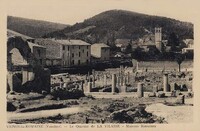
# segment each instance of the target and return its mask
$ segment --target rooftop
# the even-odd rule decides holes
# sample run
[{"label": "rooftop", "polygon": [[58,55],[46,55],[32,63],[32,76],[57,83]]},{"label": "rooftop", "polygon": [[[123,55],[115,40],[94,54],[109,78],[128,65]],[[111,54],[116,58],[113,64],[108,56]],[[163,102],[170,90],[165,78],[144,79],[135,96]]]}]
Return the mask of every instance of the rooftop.
[{"label": "rooftop", "polygon": [[100,48],[104,47],[109,48],[109,46],[103,43],[96,43],[91,46],[96,47],[100,47]]},{"label": "rooftop", "polygon": [[61,40],[51,39],[54,41],[61,44],[66,45],[90,45],[90,44],[84,41],[80,40]]},{"label": "rooftop", "polygon": [[44,48],[46,47],[40,45],[29,42],[28,43],[29,47],[35,47],[33,46]]},{"label": "rooftop", "polygon": [[7,29],[7,36],[10,37],[14,36],[18,36],[22,37],[22,38],[27,40],[28,39],[34,39],[34,38],[24,35],[9,29]]}]

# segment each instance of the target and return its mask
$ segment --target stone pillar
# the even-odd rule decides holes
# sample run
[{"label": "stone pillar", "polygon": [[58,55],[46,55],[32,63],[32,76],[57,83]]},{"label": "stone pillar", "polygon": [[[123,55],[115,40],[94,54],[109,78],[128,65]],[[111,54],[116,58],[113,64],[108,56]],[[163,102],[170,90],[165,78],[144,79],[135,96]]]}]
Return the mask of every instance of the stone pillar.
[{"label": "stone pillar", "polygon": [[139,70],[139,62],[137,60],[136,67],[136,72],[140,71]]},{"label": "stone pillar", "polygon": [[92,84],[94,89],[95,85],[95,70],[93,68],[92,73],[93,76],[92,77]]},{"label": "stone pillar", "polygon": [[120,84],[122,87],[124,82],[123,79],[123,75],[121,75],[120,78]]},{"label": "stone pillar", "polygon": [[108,85],[107,84],[107,76],[108,75],[104,74],[104,86]]},{"label": "stone pillar", "polygon": [[7,77],[7,84],[8,82],[7,86],[8,84],[10,88],[10,92],[13,92],[14,90],[13,83],[14,85],[13,81],[14,83],[13,78],[13,73],[12,72],[8,72]]},{"label": "stone pillar", "polygon": [[179,104],[185,104],[185,96],[183,95],[179,95],[177,98],[176,103]]},{"label": "stone pillar", "polygon": [[92,87],[92,83],[90,82],[88,82],[87,91],[89,94],[91,91]]},{"label": "stone pillar", "polygon": [[67,82],[63,83],[63,88],[67,88],[67,83],[65,83]]},{"label": "stone pillar", "polygon": [[127,82],[126,80],[126,76],[124,76],[123,79],[123,86],[125,86]]},{"label": "stone pillar", "polygon": [[158,92],[158,85],[154,85],[153,88],[153,92]]},{"label": "stone pillar", "polygon": [[128,71],[127,76],[127,84],[130,84],[130,73]]},{"label": "stone pillar", "polygon": [[115,93],[116,83],[116,74],[112,74],[112,86],[111,93]]},{"label": "stone pillar", "polygon": [[138,98],[140,98],[144,96],[143,88],[143,84],[142,83],[138,83],[137,90],[137,94]]},{"label": "stone pillar", "polygon": [[163,77],[163,89],[164,87],[163,91],[165,92],[169,92],[170,90],[169,91],[168,80],[168,74],[164,74]]},{"label": "stone pillar", "polygon": [[83,88],[83,80],[80,84],[80,86],[81,90],[85,90]]},{"label": "stone pillar", "polygon": [[120,67],[120,77],[122,74],[123,66],[121,64]]},{"label": "stone pillar", "polygon": [[119,76],[117,76],[116,79],[117,86],[119,86]]},{"label": "stone pillar", "polygon": [[171,90],[171,91],[175,91],[176,90],[175,86],[177,86],[175,84],[177,83],[172,83],[170,84]]},{"label": "stone pillar", "polygon": [[87,77],[84,81],[84,86],[87,87],[88,83]]}]

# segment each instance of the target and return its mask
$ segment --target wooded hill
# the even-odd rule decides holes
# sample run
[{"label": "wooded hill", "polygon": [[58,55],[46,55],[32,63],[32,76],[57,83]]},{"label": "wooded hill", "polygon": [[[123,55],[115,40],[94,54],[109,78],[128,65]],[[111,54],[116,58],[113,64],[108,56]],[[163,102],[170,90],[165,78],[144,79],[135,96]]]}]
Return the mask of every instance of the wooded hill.
[{"label": "wooded hill", "polygon": [[129,39],[136,40],[141,37],[150,32],[154,33],[154,28],[157,27],[162,27],[163,35],[163,39],[168,39],[168,38],[171,33],[175,33],[180,40],[187,38],[193,38],[193,25],[192,23],[184,22],[169,18],[157,16],[153,16],[139,13],[121,10],[109,10],[111,11],[106,11],[99,14],[91,18],[87,19],[80,23],[77,23],[72,26],[70,26],[58,31],[55,31],[46,35],[43,36],[45,37],[64,38],[77,39],[81,39],[92,44],[93,43],[99,42],[103,42],[107,44],[112,46],[113,45],[115,40],[118,39]]},{"label": "wooded hill", "polygon": [[48,33],[63,29],[67,27],[68,25],[56,23],[44,21],[38,20],[36,20],[24,18],[9,16],[7,18],[7,28],[11,30],[15,31],[28,36],[36,38],[39,37],[41,37],[47,34]]}]

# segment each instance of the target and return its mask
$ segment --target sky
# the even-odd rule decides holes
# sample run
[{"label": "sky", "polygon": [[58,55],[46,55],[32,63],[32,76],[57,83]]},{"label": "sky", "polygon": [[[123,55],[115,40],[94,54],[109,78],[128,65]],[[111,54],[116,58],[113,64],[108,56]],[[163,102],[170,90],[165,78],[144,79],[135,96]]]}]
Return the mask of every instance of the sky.
[{"label": "sky", "polygon": [[189,22],[194,22],[196,17],[198,14],[197,9],[200,7],[194,2],[199,0],[7,0],[7,15],[15,16],[34,19],[42,20],[60,23],[68,24],[72,25],[78,22],[82,22],[82,21],[102,12],[113,9],[119,9],[137,12],[152,15],[163,16]]}]

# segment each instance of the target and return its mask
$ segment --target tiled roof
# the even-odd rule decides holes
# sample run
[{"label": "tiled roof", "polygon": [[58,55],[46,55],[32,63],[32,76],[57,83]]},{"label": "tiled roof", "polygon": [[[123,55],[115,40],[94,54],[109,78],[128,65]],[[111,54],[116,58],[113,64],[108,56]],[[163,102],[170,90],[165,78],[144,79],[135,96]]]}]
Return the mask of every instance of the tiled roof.
[{"label": "tiled roof", "polygon": [[116,39],[115,42],[116,45],[122,45],[126,46],[130,43],[131,39]]},{"label": "tiled roof", "polygon": [[103,43],[96,43],[90,46],[97,47],[102,47],[100,48],[104,47],[108,47],[109,49],[109,46]]},{"label": "tiled roof", "polygon": [[90,44],[84,41],[80,40],[59,40],[51,39],[54,41],[61,44],[66,45],[90,45]]},{"label": "tiled roof", "polygon": [[28,43],[29,47],[33,47],[34,46],[43,48],[47,48],[46,47],[36,44],[29,42]]}]

